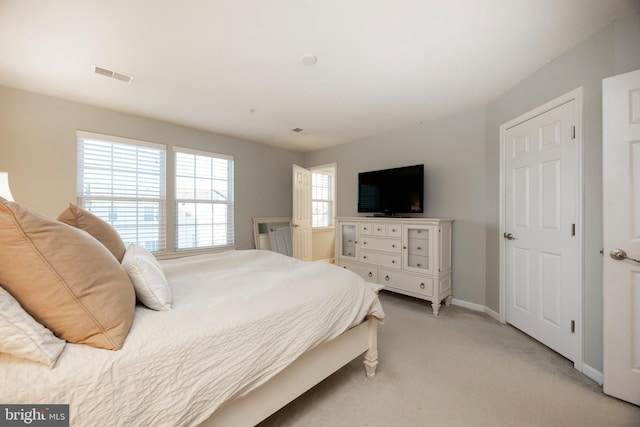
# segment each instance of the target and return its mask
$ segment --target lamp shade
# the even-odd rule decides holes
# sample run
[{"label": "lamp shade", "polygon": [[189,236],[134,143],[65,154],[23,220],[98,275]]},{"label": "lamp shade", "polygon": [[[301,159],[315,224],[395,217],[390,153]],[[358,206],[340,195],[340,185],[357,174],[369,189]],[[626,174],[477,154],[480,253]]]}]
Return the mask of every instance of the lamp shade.
[{"label": "lamp shade", "polygon": [[0,197],[1,197],[9,201],[14,201],[13,197],[10,190],[8,179],[8,173],[6,172],[0,172]]}]

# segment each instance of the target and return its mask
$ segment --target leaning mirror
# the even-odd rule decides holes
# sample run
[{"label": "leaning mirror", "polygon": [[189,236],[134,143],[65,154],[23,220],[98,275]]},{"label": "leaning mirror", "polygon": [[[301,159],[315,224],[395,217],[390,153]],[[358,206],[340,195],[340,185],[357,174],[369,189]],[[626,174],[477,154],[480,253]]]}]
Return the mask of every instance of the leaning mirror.
[{"label": "leaning mirror", "polygon": [[255,245],[256,249],[269,250],[277,252],[285,255],[292,256],[291,223],[291,218],[285,217],[262,217],[253,219]]}]

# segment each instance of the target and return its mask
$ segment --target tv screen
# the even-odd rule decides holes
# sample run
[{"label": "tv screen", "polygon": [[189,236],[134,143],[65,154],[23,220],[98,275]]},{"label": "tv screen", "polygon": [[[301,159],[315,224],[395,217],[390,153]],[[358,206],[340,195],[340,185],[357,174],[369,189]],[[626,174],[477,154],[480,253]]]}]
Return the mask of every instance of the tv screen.
[{"label": "tv screen", "polygon": [[404,167],[359,173],[358,180],[358,212],[390,215],[410,213],[424,213],[424,164]]}]

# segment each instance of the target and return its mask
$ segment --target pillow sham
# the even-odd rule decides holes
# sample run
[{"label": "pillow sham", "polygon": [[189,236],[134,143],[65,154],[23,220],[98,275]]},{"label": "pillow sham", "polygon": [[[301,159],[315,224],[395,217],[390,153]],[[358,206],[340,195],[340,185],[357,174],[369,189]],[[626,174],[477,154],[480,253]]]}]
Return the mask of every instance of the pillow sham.
[{"label": "pillow sham", "polygon": [[122,261],[122,265],[132,282],[138,299],[147,307],[151,309],[163,311],[171,308],[172,297],[171,290],[165,276],[161,266],[153,255],[145,248],[136,244],[130,244],[126,251]]},{"label": "pillow sham", "polygon": [[125,244],[119,234],[111,225],[94,214],[73,204],[69,204],[69,207],[58,216],[57,220],[72,226],[83,230],[87,232],[108,248],[111,253],[115,256],[119,263],[122,261],[126,248]]},{"label": "pillow sham", "polygon": [[17,203],[0,199],[0,282],[34,319],[68,342],[85,344],[104,349],[116,350],[121,348],[133,320],[135,305],[135,292],[127,274],[106,247],[86,232],[63,223],[44,217]]},{"label": "pillow sham", "polygon": [[59,339],[49,330],[34,320],[6,290],[0,286],[0,352],[10,354],[17,357],[30,360],[53,367],[66,344],[64,340]]}]

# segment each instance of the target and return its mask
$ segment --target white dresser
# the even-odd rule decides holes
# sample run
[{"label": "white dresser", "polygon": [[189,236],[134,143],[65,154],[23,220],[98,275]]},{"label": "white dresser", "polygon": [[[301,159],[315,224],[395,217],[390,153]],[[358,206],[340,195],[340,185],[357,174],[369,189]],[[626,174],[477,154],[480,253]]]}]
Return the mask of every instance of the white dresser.
[{"label": "white dresser", "polygon": [[351,270],[360,275],[368,281],[383,284],[387,290],[431,301],[434,315],[437,315],[443,299],[448,306],[451,300],[451,253],[452,219],[408,218],[340,217],[336,222],[336,246],[335,250],[336,264]]}]

